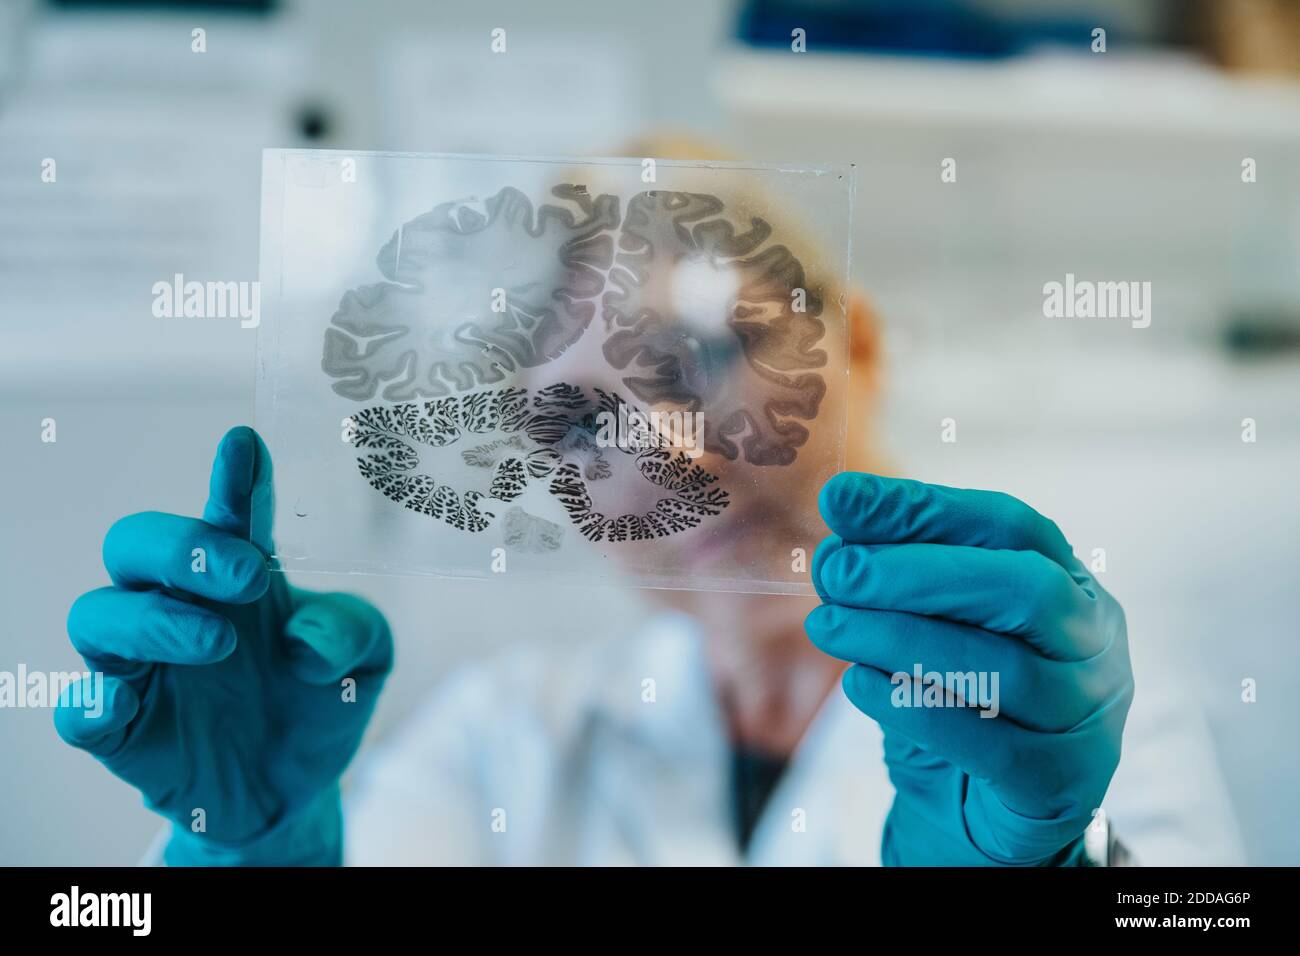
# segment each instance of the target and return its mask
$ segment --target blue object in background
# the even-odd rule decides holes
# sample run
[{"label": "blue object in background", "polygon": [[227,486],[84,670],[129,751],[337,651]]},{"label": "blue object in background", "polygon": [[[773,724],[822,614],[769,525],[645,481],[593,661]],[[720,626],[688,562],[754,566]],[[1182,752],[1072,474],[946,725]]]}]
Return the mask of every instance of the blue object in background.
[{"label": "blue object in background", "polygon": [[1093,25],[1070,17],[999,18],[955,0],[816,0],[748,0],[742,6],[737,31],[738,39],[758,47],[790,47],[792,30],[805,29],[809,49],[921,55],[958,58],[1002,58],[1016,55],[1033,46],[1050,43],[1087,45]]}]

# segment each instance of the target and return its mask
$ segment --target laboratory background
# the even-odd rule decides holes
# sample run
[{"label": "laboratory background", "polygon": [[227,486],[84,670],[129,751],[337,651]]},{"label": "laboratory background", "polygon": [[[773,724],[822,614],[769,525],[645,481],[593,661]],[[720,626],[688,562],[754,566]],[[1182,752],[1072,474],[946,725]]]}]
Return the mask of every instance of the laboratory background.
[{"label": "laboratory background", "polygon": [[[851,275],[880,318],[882,377],[879,406],[855,413],[896,474],[944,484],[1007,490],[1056,520],[1085,562],[1104,551],[1103,583],[1125,605],[1139,696],[1145,674],[1173,675],[1203,707],[1251,864],[1300,864],[1300,744],[1300,507],[1300,3],[1289,0],[657,0],[653,1],[230,0],[223,3],[2,0],[0,10],[0,407],[4,454],[0,499],[0,671],[79,669],[64,623],[74,597],[105,582],[99,546],[113,520],[139,509],[199,513],[216,442],[229,426],[252,421],[255,333],[234,321],[154,318],[151,287],[175,274],[234,282],[257,279],[261,150],[281,146],[554,156],[620,156],[646,137],[669,137],[741,159],[857,164]],[[359,577],[347,584],[387,612],[399,661],[368,734],[383,739],[450,667],[524,641],[562,646],[619,639],[640,622],[645,595],[631,589],[410,577]],[[49,709],[0,709],[0,864],[134,864],[161,826],[133,789],[57,738]],[[1151,282],[1150,323],[1045,317],[1043,285],[1066,277]],[[42,161],[57,157],[57,184],[42,181]],[[507,31],[508,54],[493,54],[489,37]],[[43,420],[57,420],[57,442],[41,441]],[[805,30],[806,50],[792,49],[791,23]],[[205,31],[205,52],[191,49],[194,29]]]}]

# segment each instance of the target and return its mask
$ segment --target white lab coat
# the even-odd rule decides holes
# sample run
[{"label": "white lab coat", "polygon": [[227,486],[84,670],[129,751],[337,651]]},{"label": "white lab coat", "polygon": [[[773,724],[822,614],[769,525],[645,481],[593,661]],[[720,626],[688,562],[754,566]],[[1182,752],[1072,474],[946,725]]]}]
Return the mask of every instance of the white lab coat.
[{"label": "white lab coat", "polygon": [[[767,804],[744,856],[735,841],[726,727],[709,683],[701,639],[691,619],[675,614],[654,619],[636,638],[557,657],[550,649],[519,649],[452,675],[393,740],[368,754],[348,792],[346,862],[379,865],[480,864],[878,865],[882,826],[894,794],[882,760],[882,731],[836,690],[828,697]],[[1201,715],[1177,695],[1177,681],[1159,679],[1165,667],[1138,674],[1138,691],[1126,728],[1123,759],[1104,804],[1114,830],[1142,864],[1241,864],[1241,842]],[[653,680],[653,702],[646,701],[645,680]]]}]

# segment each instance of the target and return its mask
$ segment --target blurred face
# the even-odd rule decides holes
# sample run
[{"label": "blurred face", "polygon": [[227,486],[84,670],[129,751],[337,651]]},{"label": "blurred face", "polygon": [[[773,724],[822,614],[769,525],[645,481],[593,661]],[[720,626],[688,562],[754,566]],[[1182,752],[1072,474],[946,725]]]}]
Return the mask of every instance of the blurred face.
[{"label": "blurred face", "polygon": [[[805,547],[809,563],[816,545],[828,533],[817,512],[817,498],[828,475],[825,463],[836,458],[835,445],[841,440],[837,428],[818,429],[812,422],[806,440],[778,480],[763,481],[761,476],[746,485],[734,511],[720,519],[716,546],[731,549],[737,563],[751,566],[787,560],[792,547]],[[746,642],[753,644],[791,643],[804,647],[801,622],[818,599],[811,597],[718,591],[656,590],[652,595],[662,604],[694,615],[710,634],[743,633]],[[845,470],[880,470],[869,432],[868,419],[875,402],[878,375],[875,325],[865,301],[855,295],[848,306],[852,348],[848,357],[849,381],[839,388],[828,389],[817,412],[834,423],[847,419],[847,435],[842,452]],[[683,540],[677,558],[685,568],[707,566],[713,554],[700,554],[689,541]],[[743,471],[744,467],[709,450],[701,460],[720,474]],[[845,362],[828,348],[831,366]]]},{"label": "blurred face", "polygon": [[[587,394],[618,395],[621,404],[647,417],[658,411],[670,461],[707,473],[709,489],[725,493],[728,502],[693,527],[654,542],[653,566],[705,578],[723,571],[771,580],[807,581],[807,570],[792,571],[792,550],[803,549],[807,563],[826,531],[815,507],[821,487],[840,467],[868,467],[864,413],[874,398],[874,327],[862,300],[819,282],[773,225],[766,223],[712,245],[690,226],[724,211],[700,198],[664,198],[632,200],[608,272],[600,305],[587,333],[555,359],[529,373],[529,381],[570,382]],[[657,600],[693,614],[716,629],[740,627],[752,640],[772,640],[797,634],[813,599],[718,591],[654,591]],[[585,483],[595,512],[604,515],[652,515],[667,491],[639,466],[636,452],[605,447],[600,452],[611,477]],[[630,549],[610,549],[617,558],[643,571],[645,554]]]},{"label": "blurred face", "polygon": [[807,581],[806,562],[824,532],[815,507],[820,486],[840,468],[847,402],[847,299],[817,278],[767,221],[751,216],[743,233],[722,199],[711,195],[653,191],[629,199],[596,316],[586,334],[556,358],[529,372],[528,381],[574,385],[588,399],[611,397],[601,413],[617,427],[611,432],[594,419],[583,426],[600,451],[602,478],[584,480],[582,492],[597,515],[647,523],[685,502],[702,505],[685,513],[686,525],[654,538],[652,549],[632,544],[610,551],[633,570],[799,584]]}]

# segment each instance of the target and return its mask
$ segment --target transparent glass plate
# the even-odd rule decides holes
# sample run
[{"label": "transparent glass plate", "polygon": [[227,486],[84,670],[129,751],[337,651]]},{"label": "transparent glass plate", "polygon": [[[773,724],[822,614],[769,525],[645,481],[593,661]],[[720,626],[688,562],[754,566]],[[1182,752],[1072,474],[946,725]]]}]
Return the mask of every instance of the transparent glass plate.
[{"label": "transparent glass plate", "polygon": [[820,485],[843,467],[848,371],[847,307],[853,167],[609,159],[537,159],[270,149],[264,154],[256,422],[273,455],[277,496],[272,530],[280,567],[325,572],[548,576],[560,581],[609,581],[650,587],[810,593],[810,555],[826,531],[815,508]]}]

